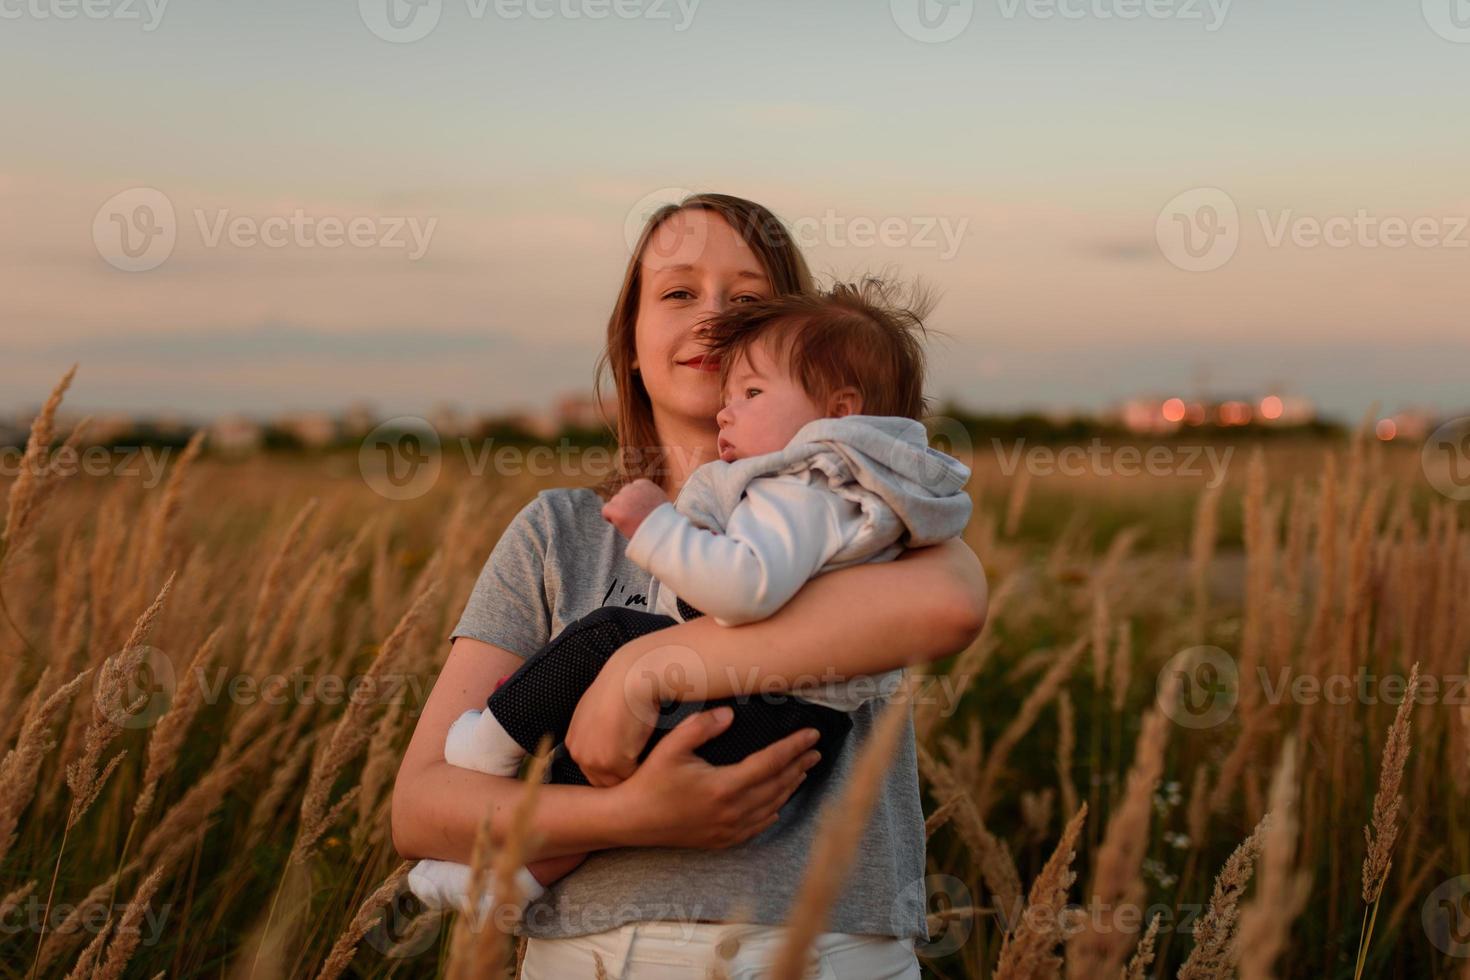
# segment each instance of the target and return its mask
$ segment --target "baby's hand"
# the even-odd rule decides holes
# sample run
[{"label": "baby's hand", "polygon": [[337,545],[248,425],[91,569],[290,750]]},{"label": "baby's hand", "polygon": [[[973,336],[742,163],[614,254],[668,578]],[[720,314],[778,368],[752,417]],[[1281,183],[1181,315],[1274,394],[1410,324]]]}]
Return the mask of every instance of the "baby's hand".
[{"label": "baby's hand", "polygon": [[662,504],[669,502],[666,494],[657,484],[647,478],[640,478],[620,489],[602,508],[602,516],[611,523],[627,538],[631,539],[648,514]]}]

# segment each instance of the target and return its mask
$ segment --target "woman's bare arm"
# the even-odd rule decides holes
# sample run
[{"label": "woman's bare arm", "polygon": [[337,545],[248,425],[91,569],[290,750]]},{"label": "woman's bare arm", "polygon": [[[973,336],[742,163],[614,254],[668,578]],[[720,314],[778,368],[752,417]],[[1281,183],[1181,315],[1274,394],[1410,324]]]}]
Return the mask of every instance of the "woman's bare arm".
[{"label": "woman's bare arm", "polygon": [[[770,825],[811,764],[810,741],[797,732],[731,766],[713,767],[692,753],[694,747],[723,730],[708,711],[686,718],[687,731],[669,733],[632,779],[612,788],[542,784],[532,822],[542,839],[526,854],[529,861],[618,846],[728,847],[753,836]],[[529,785],[513,778],[492,776],[450,765],[442,755],[448,728],[466,710],[484,708],[496,678],[517,669],[523,660],[507,650],[467,637],[458,637],[428,697],[398,771],[392,798],[391,824],[394,847],[405,858],[431,857],[468,863],[480,821],[490,811],[493,841],[504,840],[516,805]]]},{"label": "woman's bare arm", "polygon": [[691,650],[707,685],[700,694],[711,699],[763,690],[774,693],[806,684],[880,673],[903,666],[930,662],[964,649],[978,637],[986,618],[988,594],[983,568],[973,550],[959,538],[906,552],[891,562],[858,565],[817,576],[802,587],[795,597],[768,619],[725,628],[704,617],[650,633],[623,646],[613,659],[621,668],[647,674],[663,684],[656,693],[662,698],[679,699],[681,682],[687,682]]},{"label": "woman's bare arm", "polygon": [[[454,641],[448,660],[430,692],[400,766],[393,792],[391,825],[395,848],[404,858],[431,857],[468,863],[479,823],[488,809],[494,812],[492,828],[500,837],[509,826],[508,818],[528,784],[513,778],[493,776],[447,764],[442,752],[449,727],[465,710],[484,708],[495,679],[516,669],[523,660],[507,650],[463,636]],[[586,787],[546,785],[538,813],[538,825],[546,840],[532,857],[551,857],[621,844],[617,830],[619,815],[605,811],[607,792]]]}]

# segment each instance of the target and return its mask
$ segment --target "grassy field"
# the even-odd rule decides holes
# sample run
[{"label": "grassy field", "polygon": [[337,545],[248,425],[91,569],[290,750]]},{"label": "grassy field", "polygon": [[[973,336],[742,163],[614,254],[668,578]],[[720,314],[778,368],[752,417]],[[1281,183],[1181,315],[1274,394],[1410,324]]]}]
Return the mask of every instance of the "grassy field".
[{"label": "grassy field", "polygon": [[[993,605],[985,633],[970,649],[935,665],[912,692],[928,823],[932,942],[921,960],[932,977],[1470,977],[1470,706],[1470,535],[1462,505],[1434,492],[1415,447],[1347,441],[1216,445],[1223,469],[1187,468],[1177,443],[1165,472],[1124,475],[1093,461],[1070,473],[984,440],[973,446],[975,512],[966,537],[988,569]],[[416,913],[388,835],[387,804],[397,762],[476,575],[505,524],[538,489],[575,480],[474,475],[450,454],[432,488],[410,500],[387,500],[361,473],[356,455],[217,458],[197,445],[175,456],[159,485],[123,473],[67,475],[43,449],[60,443],[44,417],[29,463],[0,482],[9,499],[0,564],[3,758],[0,767],[0,968],[6,976],[485,976],[515,966],[515,938]],[[821,928],[821,899],[849,835],[835,820],[802,926]],[[865,759],[885,763],[877,737]],[[1418,698],[1404,698],[1415,667]]]}]

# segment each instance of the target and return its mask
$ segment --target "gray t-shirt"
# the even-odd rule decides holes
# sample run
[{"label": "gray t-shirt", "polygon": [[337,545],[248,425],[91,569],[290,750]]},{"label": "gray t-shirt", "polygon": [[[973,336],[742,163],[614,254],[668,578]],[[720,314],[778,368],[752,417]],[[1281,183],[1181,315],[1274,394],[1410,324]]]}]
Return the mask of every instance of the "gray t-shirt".
[{"label": "gray t-shirt", "polygon": [[[526,907],[520,932],[535,938],[560,938],[599,932],[636,920],[736,921],[778,926],[787,922],[814,843],[822,803],[844,784],[886,698],[866,703],[852,713],[853,727],[827,779],[798,790],[781,810],[778,822],[740,845],[723,849],[630,847],[599,850]],[[601,516],[602,500],[589,488],[543,490],[518,513],[493,549],[451,637],[469,636],[527,658],[576,620],[603,605],[630,606],[649,612],[650,575],[625,556],[626,539]],[[895,757],[854,858],[853,868],[833,906],[825,931],[928,938],[925,913],[925,833],[912,720],[903,727]]]}]

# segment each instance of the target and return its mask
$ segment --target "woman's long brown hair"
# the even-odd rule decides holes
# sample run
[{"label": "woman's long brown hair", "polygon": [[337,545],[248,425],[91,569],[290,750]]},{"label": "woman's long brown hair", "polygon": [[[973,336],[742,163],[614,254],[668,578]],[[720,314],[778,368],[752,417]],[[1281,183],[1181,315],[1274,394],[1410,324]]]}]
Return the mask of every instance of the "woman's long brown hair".
[{"label": "woman's long brown hair", "polygon": [[[667,447],[660,445],[649,396],[640,376],[630,367],[635,356],[635,329],[641,285],[642,258],[653,233],[672,215],[695,208],[711,211],[723,218],[755,252],[776,296],[813,290],[810,270],[787,228],[771,211],[754,202],[725,194],[701,193],[661,207],[649,217],[635,245],[607,327],[606,344],[598,360],[594,380],[595,400],[615,438],[613,474],[592,488],[606,501],[624,485],[644,476],[657,482],[664,472]],[[616,397],[617,419],[607,420],[601,396],[604,373],[611,373]]]}]

